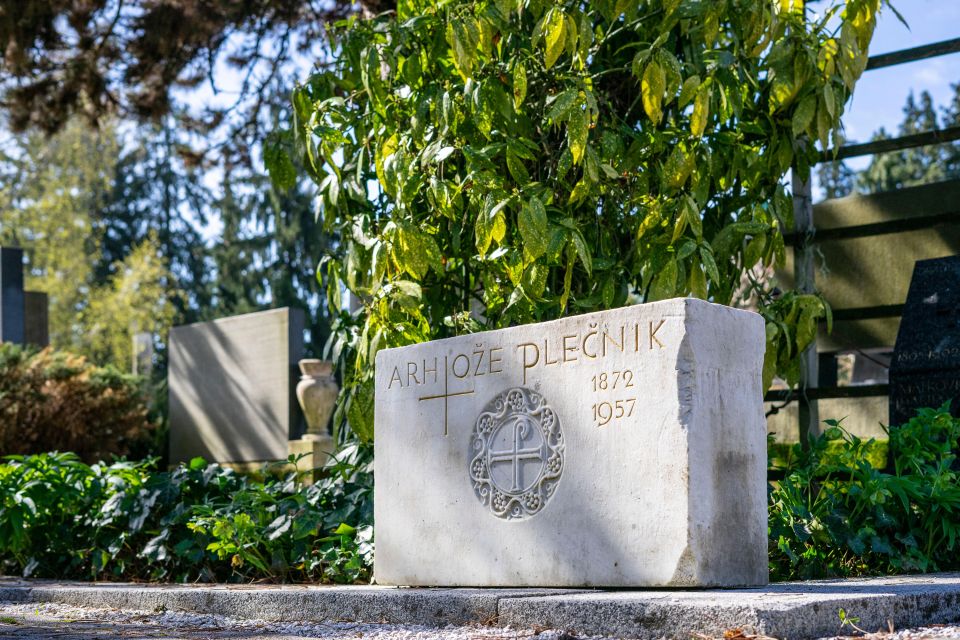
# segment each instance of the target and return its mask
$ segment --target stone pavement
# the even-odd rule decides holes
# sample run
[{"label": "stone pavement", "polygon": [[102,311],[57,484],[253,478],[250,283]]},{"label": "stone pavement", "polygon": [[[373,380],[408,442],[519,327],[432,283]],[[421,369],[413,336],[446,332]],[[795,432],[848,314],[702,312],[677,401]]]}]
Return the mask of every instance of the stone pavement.
[{"label": "stone pavement", "polygon": [[273,623],[340,623],[414,625],[436,629],[450,625],[483,625],[521,629],[552,629],[575,634],[647,639],[660,638],[722,637],[729,630],[796,640],[841,634],[840,608],[866,632],[960,621],[960,573],[886,578],[785,583],[748,589],[658,590],[444,589],[419,589],[367,586],[156,585],[104,583],[60,583],[0,578],[0,602],[15,604],[55,603],[72,606],[147,612],[170,612],[212,615]]}]

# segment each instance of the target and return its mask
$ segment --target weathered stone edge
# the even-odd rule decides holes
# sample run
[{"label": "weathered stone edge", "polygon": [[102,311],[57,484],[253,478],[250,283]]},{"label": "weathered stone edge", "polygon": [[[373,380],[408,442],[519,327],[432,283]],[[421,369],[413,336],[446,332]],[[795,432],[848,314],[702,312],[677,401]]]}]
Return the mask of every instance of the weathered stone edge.
[{"label": "weathered stone edge", "polygon": [[888,629],[888,621],[896,629],[960,621],[960,584],[948,584],[872,593],[824,594],[823,599],[817,599],[816,594],[774,593],[762,595],[745,593],[741,604],[686,603],[673,599],[646,597],[642,594],[606,593],[560,597],[505,598],[500,600],[498,622],[504,625],[518,627],[540,626],[582,634],[604,635],[645,640],[672,638],[687,640],[695,633],[720,639],[727,630],[740,628],[745,632],[793,640],[802,640],[855,633],[852,627],[842,628],[839,615],[840,608],[861,628],[869,632]]},{"label": "weathered stone edge", "polygon": [[[556,590],[424,589],[365,587],[281,589],[115,585],[69,585],[47,586],[24,585],[6,586],[0,584],[0,601],[23,603],[54,603],[77,606],[145,611],[173,611],[221,615],[237,618],[284,622],[348,621],[353,622],[433,625],[490,623],[497,621],[499,600],[508,596],[514,599],[549,595]],[[568,590],[563,593],[583,593]]]},{"label": "weathered stone edge", "polygon": [[560,629],[578,633],[643,639],[674,638],[689,639],[693,633],[720,638],[726,630],[737,628],[774,637],[795,640],[841,634],[838,613],[842,607],[849,616],[859,618],[857,625],[867,631],[886,630],[888,619],[896,629],[960,621],[960,579],[925,584],[860,584],[841,589],[791,585],[766,593],[745,591],[675,593],[613,592],[536,589],[524,590],[492,589],[408,589],[375,587],[255,588],[112,585],[38,585],[32,584],[0,585],[0,601],[42,603],[148,611],[176,611],[285,622],[345,621],[440,626],[450,624],[489,624]]}]

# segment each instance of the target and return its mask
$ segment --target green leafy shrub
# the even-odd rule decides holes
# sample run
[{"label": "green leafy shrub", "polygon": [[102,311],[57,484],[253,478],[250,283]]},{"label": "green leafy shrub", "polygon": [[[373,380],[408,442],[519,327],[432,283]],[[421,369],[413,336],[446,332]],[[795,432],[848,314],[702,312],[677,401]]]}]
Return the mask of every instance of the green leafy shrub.
[{"label": "green leafy shrub", "polygon": [[87,465],[72,454],[47,454],[9,457],[0,470],[0,571],[38,577],[188,581],[227,581],[248,580],[354,582],[369,579],[372,556],[372,481],[370,452],[353,447],[342,451],[313,485],[303,486],[296,471],[260,482],[198,459],[167,472],[157,472],[153,461]]},{"label": "green leafy shrub", "polygon": [[[265,161],[277,185],[291,187],[300,163],[317,184],[323,229],[339,238],[323,262],[330,308],[341,317],[335,339],[344,385],[338,423],[346,419],[361,439],[372,438],[373,361],[376,350],[482,329],[491,329],[688,294],[728,305],[750,288],[745,271],[784,259],[783,231],[792,229],[792,204],[782,179],[794,165],[803,173],[835,134],[843,108],[864,66],[881,0],[830,1],[815,20],[805,15],[802,2],[639,0],[399,1],[396,12],[334,26],[338,59],[293,92],[294,129],[266,141]],[[825,310],[816,295],[795,295],[789,304],[767,308],[769,371],[778,370],[792,380],[792,360],[806,346]],[[363,306],[355,318],[342,310],[341,287]]]},{"label": "green leafy shrub", "polygon": [[150,418],[142,378],[123,373],[111,366],[97,367],[83,357],[49,349],[38,351],[3,342],[0,346],[0,454],[27,454],[53,450],[70,451],[89,462],[137,453],[149,439],[156,425]]},{"label": "green leafy shrub", "polygon": [[769,518],[771,575],[776,580],[869,574],[939,571],[960,569],[960,466],[957,462],[957,452],[960,448],[960,420],[951,416],[947,405],[938,409],[923,409],[905,425],[889,428],[889,462],[886,469],[872,463],[883,444],[849,435],[836,421],[827,421],[831,427],[804,451],[797,445],[787,460],[784,479],[771,485]]}]

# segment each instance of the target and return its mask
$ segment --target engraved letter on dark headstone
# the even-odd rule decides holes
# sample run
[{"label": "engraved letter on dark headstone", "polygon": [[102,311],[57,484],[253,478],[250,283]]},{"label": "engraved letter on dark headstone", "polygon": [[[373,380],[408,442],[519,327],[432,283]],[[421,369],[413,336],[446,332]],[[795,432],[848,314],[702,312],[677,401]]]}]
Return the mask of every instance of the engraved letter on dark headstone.
[{"label": "engraved letter on dark headstone", "polygon": [[946,400],[951,400],[951,410],[954,415],[960,415],[960,256],[916,262],[897,338],[890,370],[890,425],[902,425],[916,414],[916,410],[925,407],[940,407]]},{"label": "engraved letter on dark headstone", "polygon": [[23,271],[23,249],[0,247],[0,342],[10,342],[23,344],[25,327],[24,316],[25,305],[24,298]]}]

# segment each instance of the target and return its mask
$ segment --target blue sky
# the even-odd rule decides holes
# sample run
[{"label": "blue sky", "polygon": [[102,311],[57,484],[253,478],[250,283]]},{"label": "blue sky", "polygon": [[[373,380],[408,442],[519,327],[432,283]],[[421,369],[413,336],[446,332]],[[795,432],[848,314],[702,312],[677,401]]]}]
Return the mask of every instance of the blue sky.
[{"label": "blue sky", "polygon": [[[946,106],[953,95],[950,84],[960,82],[960,53],[866,72],[859,81],[843,119],[846,137],[851,141],[866,141],[881,125],[893,134],[902,118],[902,108],[910,92],[917,94],[924,90],[931,93],[935,105]],[[889,52],[960,37],[960,0],[894,0],[894,5],[910,25],[909,31],[888,9],[881,14],[870,50],[871,55]],[[857,170],[869,163],[869,157],[848,160],[848,165]]]}]

